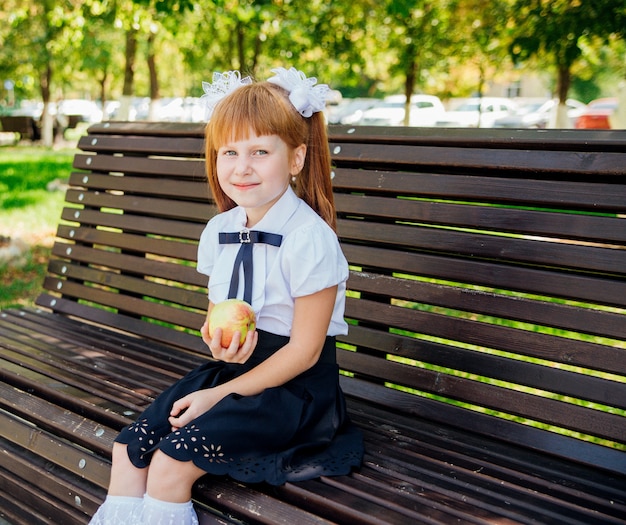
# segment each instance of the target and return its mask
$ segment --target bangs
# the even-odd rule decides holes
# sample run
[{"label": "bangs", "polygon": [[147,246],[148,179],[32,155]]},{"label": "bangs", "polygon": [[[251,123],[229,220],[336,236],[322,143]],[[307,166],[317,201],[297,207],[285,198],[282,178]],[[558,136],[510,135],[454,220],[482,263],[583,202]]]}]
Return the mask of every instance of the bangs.
[{"label": "bangs", "polygon": [[207,140],[215,151],[225,144],[248,139],[252,131],[256,136],[277,135],[290,145],[293,140],[294,124],[297,128],[296,117],[301,117],[291,106],[282,89],[268,83],[257,83],[250,85],[242,86],[222,100],[216,107],[207,127]]}]

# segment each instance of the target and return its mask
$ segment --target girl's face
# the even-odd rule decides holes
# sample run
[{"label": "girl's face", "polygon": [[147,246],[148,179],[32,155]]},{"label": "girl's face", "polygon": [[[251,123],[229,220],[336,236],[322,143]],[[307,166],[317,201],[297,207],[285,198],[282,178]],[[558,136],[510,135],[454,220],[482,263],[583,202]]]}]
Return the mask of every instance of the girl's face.
[{"label": "girl's face", "polygon": [[303,144],[292,151],[278,135],[257,136],[251,130],[247,139],[226,143],[217,150],[217,175],[220,186],[227,196],[245,209],[248,219],[247,227],[253,227],[285,192],[289,184],[291,176],[300,172],[304,163],[307,147]]}]

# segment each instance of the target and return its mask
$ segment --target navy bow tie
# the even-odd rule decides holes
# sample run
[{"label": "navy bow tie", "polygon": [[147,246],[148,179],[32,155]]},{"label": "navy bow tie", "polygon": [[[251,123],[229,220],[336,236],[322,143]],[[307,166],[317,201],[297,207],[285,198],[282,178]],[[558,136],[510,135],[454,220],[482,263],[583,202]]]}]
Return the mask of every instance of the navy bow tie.
[{"label": "navy bow tie", "polygon": [[228,298],[236,298],[239,286],[239,267],[243,263],[244,277],[244,300],[250,304],[252,301],[252,285],[253,267],[252,263],[253,243],[261,243],[268,244],[279,247],[282,241],[282,235],[252,230],[242,230],[241,232],[225,233],[219,233],[219,244],[242,244],[236,257],[230,283]]}]

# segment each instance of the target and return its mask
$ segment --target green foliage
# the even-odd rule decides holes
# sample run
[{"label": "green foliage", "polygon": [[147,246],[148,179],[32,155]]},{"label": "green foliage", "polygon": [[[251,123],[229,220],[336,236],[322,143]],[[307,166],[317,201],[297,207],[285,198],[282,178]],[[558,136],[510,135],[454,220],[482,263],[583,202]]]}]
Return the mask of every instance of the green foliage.
[{"label": "green foliage", "polygon": [[[291,64],[354,96],[413,91],[456,96],[470,94],[503,72],[510,51],[515,60],[555,72],[558,64],[574,65],[572,75],[586,81],[585,93],[593,92],[594,78],[610,78],[603,71],[624,69],[624,61],[595,62],[591,57],[600,55],[602,50],[615,48],[626,28],[624,0],[484,0],[382,0],[158,0],[5,0],[0,16],[0,78],[15,80],[15,98],[41,98],[45,88],[53,101],[66,95],[107,100],[121,96],[125,66],[129,59],[125,36],[131,31],[137,38],[137,55],[132,69],[134,96],[158,93],[164,96],[200,96],[200,82],[216,70],[239,69],[254,75],[264,74],[273,66]],[[157,57],[152,69],[148,69],[148,55]],[[0,100],[8,98],[0,86]]]}]

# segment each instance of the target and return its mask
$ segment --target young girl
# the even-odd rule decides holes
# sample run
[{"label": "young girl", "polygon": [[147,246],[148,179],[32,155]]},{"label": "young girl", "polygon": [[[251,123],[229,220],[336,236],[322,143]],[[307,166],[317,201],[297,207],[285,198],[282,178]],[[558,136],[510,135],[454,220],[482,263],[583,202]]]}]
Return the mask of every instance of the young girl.
[{"label": "young girl", "polygon": [[236,334],[229,348],[222,348],[220,328],[210,338],[207,323],[200,330],[216,361],[207,362],[185,376],[160,395],[136,421],[121,432],[114,445],[111,478],[107,498],[92,519],[91,524],[194,524],[198,522],[190,499],[194,482],[206,473],[228,475],[240,481],[279,484],[322,476],[345,474],[360,464],[363,451],[361,434],[348,419],[338,379],[334,336],[348,332],[343,316],[347,265],[334,231],[335,215],[330,176],[330,155],[322,112],[328,87],[296,70],[279,68],[267,82],[252,83],[235,72],[214,75],[213,83],[204,85],[212,115],[206,129],[206,164],[210,186],[221,213],[209,221],[200,239],[197,270],[209,276],[209,313],[215,304],[233,296],[251,302],[257,318],[257,331],[249,331],[241,348]]}]

